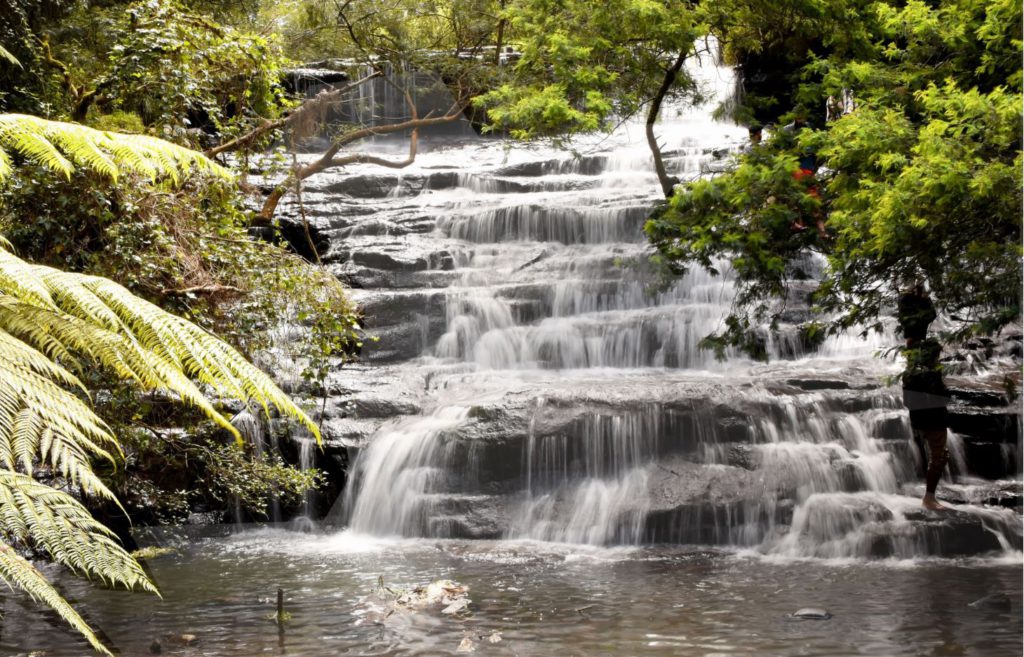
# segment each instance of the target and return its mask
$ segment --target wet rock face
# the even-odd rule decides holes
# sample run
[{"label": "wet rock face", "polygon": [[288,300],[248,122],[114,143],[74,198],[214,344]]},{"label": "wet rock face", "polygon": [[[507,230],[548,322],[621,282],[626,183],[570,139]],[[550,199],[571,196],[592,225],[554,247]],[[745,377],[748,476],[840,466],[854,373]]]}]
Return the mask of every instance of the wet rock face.
[{"label": "wet rock face", "polygon": [[[682,280],[661,284],[647,262],[650,253],[640,228],[660,193],[643,151],[616,136],[575,158],[534,145],[511,153],[492,141],[465,142],[422,154],[413,167],[397,172],[359,168],[312,177],[304,184],[305,213],[317,239],[329,244],[320,254],[331,271],[350,285],[366,316],[365,327],[380,340],[367,343],[362,363],[332,372],[324,417],[325,457],[348,464],[347,492],[331,520],[370,534],[478,538],[521,538],[594,544],[671,543],[744,546],[774,554],[809,557],[960,555],[1019,548],[1018,488],[948,487],[962,507],[943,519],[920,512],[919,461],[898,389],[886,384],[898,366],[873,356],[896,341],[893,335],[831,338],[822,345],[809,345],[795,325],[809,318],[810,279],[795,284],[782,329],[764,338],[769,364],[752,363],[735,354],[723,364],[698,345],[718,327],[734,296],[727,265],[719,276],[695,270]],[[964,434],[958,476],[1015,476],[1020,463],[985,451],[1014,444],[1019,426],[993,396],[964,394],[953,411],[954,431]],[[665,127],[674,174],[693,178],[702,168],[706,150],[729,142],[721,127],[688,119]],[[799,267],[809,279],[821,265],[810,257]],[[293,221],[301,215],[285,202],[280,211]]]},{"label": "wet rock face", "polygon": [[1012,387],[1019,389],[1020,369],[1014,346],[1019,344],[1019,335],[1014,334],[997,341],[985,340],[985,354],[978,360],[989,363],[989,370],[981,375],[968,376],[954,374],[945,378],[951,397],[949,408],[949,427],[963,445],[963,457],[966,474],[992,480],[1017,477],[1022,470],[1020,446],[1022,436],[1021,403],[1008,389],[1008,382],[1018,381]]},{"label": "wet rock face", "polygon": [[334,85],[343,84],[349,80],[349,75],[342,69],[346,68],[343,64],[337,68],[331,66],[332,62],[326,61],[315,62],[283,71],[285,89],[291,93],[314,93],[319,90]]}]

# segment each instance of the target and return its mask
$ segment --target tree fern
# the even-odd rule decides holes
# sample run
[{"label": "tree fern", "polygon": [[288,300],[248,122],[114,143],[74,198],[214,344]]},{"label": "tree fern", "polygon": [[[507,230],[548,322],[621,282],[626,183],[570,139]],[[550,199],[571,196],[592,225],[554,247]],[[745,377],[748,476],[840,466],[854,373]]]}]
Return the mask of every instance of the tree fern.
[{"label": "tree fern", "polygon": [[[31,478],[41,470],[89,495],[113,499],[113,495],[92,470],[94,458],[113,459],[120,447],[106,424],[93,412],[79,374],[98,365],[149,390],[165,390],[202,409],[213,420],[238,437],[237,431],[215,406],[210,396],[230,396],[290,416],[307,426],[319,440],[319,429],[269,378],[218,337],[139,298],[109,279],[61,271],[24,261],[13,253],[8,242],[0,236],[0,578],[56,611],[100,652],[108,652],[85,622],[30,563],[16,553],[14,546],[29,547],[82,575],[107,584],[156,591],[137,563],[118,545],[113,535],[70,495]],[[11,172],[19,157],[68,176],[77,165],[113,179],[124,171],[176,179],[194,169],[225,177],[226,171],[198,153],[155,138],[98,131],[78,125],[49,121],[32,116],[0,114],[0,184]]]},{"label": "tree fern", "polygon": [[48,466],[54,475],[62,476],[88,493],[110,499],[114,496],[92,471],[91,462],[93,457],[112,459],[110,451],[118,449],[116,443],[105,425],[79,397],[65,389],[61,384],[80,386],[72,374],[36,350],[5,332],[0,331],[0,467],[9,471],[20,470],[31,475],[36,464]]},{"label": "tree fern", "polygon": [[145,388],[170,390],[203,410],[228,431],[235,431],[227,418],[218,413],[197,383],[206,386],[215,393],[257,403],[268,410],[271,405],[300,421],[316,434],[316,426],[269,378],[223,341],[193,324],[133,295],[123,287],[105,278],[64,272],[48,267],[27,263],[0,247],[0,299],[6,299],[8,304],[0,304],[0,328],[50,357],[82,353],[124,377],[134,379]]},{"label": "tree fern", "polygon": [[12,54],[1,46],[0,47],[0,59],[4,60],[13,65],[20,67],[21,65],[18,59]]},{"label": "tree fern", "polygon": [[17,155],[69,177],[76,165],[105,175],[113,179],[123,170],[142,174],[152,179],[165,174],[176,181],[180,175],[194,168],[221,176],[228,176],[227,171],[198,152],[150,136],[125,134],[96,130],[82,125],[52,121],[33,116],[14,114],[0,114],[0,182],[13,172],[12,155]]},{"label": "tree fern", "polygon": [[10,545],[0,542],[0,578],[12,585],[24,591],[34,600],[48,606],[77,631],[84,636],[97,652],[107,655],[111,654],[98,638],[89,626],[74,609],[32,564],[13,550]]},{"label": "tree fern", "polygon": [[0,470],[0,523],[8,541],[21,543],[45,552],[55,561],[86,577],[96,578],[109,585],[120,584],[130,589],[135,588],[155,592],[155,588],[139,565],[118,543],[113,533],[93,518],[84,506],[68,494],[41,483],[23,474]]}]

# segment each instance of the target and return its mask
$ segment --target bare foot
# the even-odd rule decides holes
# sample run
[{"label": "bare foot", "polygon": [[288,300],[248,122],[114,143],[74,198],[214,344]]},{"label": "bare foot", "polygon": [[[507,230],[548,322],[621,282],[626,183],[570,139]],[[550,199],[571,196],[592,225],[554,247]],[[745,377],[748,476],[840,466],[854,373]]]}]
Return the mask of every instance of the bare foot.
[{"label": "bare foot", "polygon": [[927,509],[935,511],[944,511],[948,509],[938,502],[936,498],[932,495],[926,495],[922,501],[922,506]]}]

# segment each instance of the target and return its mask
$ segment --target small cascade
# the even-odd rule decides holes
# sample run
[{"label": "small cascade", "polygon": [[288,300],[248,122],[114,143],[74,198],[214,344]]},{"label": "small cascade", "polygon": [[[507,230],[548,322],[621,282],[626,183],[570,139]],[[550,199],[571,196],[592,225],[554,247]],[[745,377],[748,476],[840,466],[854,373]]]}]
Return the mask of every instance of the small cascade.
[{"label": "small cascade", "polygon": [[[238,432],[245,444],[251,445],[253,454],[261,458],[267,451],[270,446],[269,441],[268,429],[261,417],[253,413],[249,408],[245,408],[231,419],[231,424]],[[239,525],[243,522],[244,516],[240,499],[236,496],[233,502],[233,511],[235,524]],[[276,498],[273,502],[276,511]]]},{"label": "small cascade", "polygon": [[[315,456],[316,442],[311,438],[307,438],[298,440],[299,446],[299,465],[301,471],[306,472],[312,470],[315,466]],[[316,492],[313,490],[307,490],[304,495],[302,516],[310,519],[313,515],[312,509],[315,502],[315,496]]]},{"label": "small cascade", "polygon": [[257,455],[263,455],[266,451],[268,447],[268,434],[267,429],[263,421],[256,415],[246,408],[234,416],[231,420],[231,424],[239,433],[244,442],[252,446],[253,452]]},{"label": "small cascade", "polygon": [[462,477],[472,477],[472,459],[461,450],[459,442],[446,440],[445,432],[455,428],[469,413],[468,407],[442,407],[433,414],[408,420],[382,430],[374,440],[374,448],[357,461],[349,483],[346,513],[351,528],[356,532],[387,536],[445,535],[442,516],[435,515],[444,503],[444,491],[454,483],[455,473]]},{"label": "small cascade", "polygon": [[[453,106],[454,101],[448,88],[433,75],[415,70],[406,65],[387,62],[383,64],[383,75],[360,85],[339,102],[335,103],[324,118],[324,123],[330,128],[323,133],[328,135],[332,127],[339,125],[353,125],[376,126],[406,121],[413,118],[406,93],[417,108],[418,117],[425,116],[433,110],[445,113]],[[449,124],[429,128],[423,131],[432,136],[443,135],[450,137],[470,137],[475,135],[468,122],[460,121]],[[312,97],[327,88],[337,88],[349,83],[340,81],[320,84],[304,85],[303,91],[307,97]],[[348,74],[351,80],[363,79],[375,73],[375,69],[368,65],[354,66]]]},{"label": "small cascade", "polygon": [[598,545],[639,543],[642,536],[647,493],[649,460],[657,451],[659,416],[655,413],[626,416],[595,416],[584,419],[580,432],[581,440],[573,440],[564,435],[538,437],[531,433],[525,450],[523,467],[527,474],[526,499],[514,516],[508,537]]},{"label": "small cascade", "polygon": [[615,544],[634,545],[641,540],[645,517],[643,501],[647,490],[647,469],[638,467],[625,472],[614,478],[588,478],[575,482],[564,491],[554,492],[531,498],[514,520],[510,538],[526,538],[547,541],[604,546]]}]

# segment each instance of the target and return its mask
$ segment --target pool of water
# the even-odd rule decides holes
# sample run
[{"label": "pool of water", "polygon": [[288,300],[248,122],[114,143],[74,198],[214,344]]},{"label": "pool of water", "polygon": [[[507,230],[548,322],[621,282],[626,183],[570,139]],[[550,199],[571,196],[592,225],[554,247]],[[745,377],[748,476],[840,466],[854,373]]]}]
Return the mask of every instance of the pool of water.
[{"label": "pool of water", "polygon": [[[161,654],[230,657],[258,655],[439,655],[471,650],[476,654],[517,656],[732,655],[973,655],[1018,657],[1022,652],[1022,567],[1019,555],[998,560],[840,561],[771,559],[750,554],[675,547],[599,548],[532,542],[385,540],[350,534],[304,534],[277,529],[254,529],[222,537],[161,535],[161,544],[178,546],[178,554],[151,560],[147,564],[164,597],[106,591],[67,577],[60,586],[121,656],[150,655],[159,641]],[[58,622],[18,596],[4,597],[0,654],[34,654],[55,657],[86,655],[89,649]],[[438,605],[417,611],[390,607],[378,588],[407,589],[448,578],[469,587],[469,613],[446,616]],[[272,619],[277,588],[283,588],[290,619],[281,630]],[[804,607],[822,608],[833,614],[830,620],[795,620],[790,614]],[[1002,594],[1011,604],[979,606],[969,604],[989,594]]]}]

